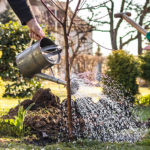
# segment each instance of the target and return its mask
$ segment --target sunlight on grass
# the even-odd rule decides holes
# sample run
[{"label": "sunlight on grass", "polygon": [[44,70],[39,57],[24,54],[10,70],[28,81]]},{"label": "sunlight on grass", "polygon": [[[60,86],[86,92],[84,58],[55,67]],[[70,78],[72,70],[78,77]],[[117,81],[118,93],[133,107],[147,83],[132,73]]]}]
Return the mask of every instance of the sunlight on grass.
[{"label": "sunlight on grass", "polygon": [[19,101],[23,101],[25,99],[21,99],[17,98],[16,99],[14,98],[2,98],[0,101],[0,113],[5,113],[9,111],[9,109],[14,107],[17,106]]},{"label": "sunlight on grass", "polygon": [[50,88],[53,94],[54,94],[60,98],[60,101],[64,101],[62,100],[66,99],[67,95],[66,94],[66,87],[63,85],[58,84],[50,81],[43,81],[42,85],[43,85],[44,88]]},{"label": "sunlight on grass", "polygon": [[[53,94],[54,94],[59,97],[61,102],[65,99],[66,99],[67,95],[66,94],[66,87],[63,85],[58,84],[53,82],[48,81],[44,81],[42,82],[43,88],[47,89],[45,88],[50,88]],[[21,101],[25,99],[27,99],[27,98],[22,99],[16,98],[4,98],[0,99],[0,113],[3,112],[8,112],[10,108],[14,107],[18,105],[18,101],[21,100]],[[86,94],[83,96],[88,96],[92,97],[93,101],[95,102],[100,99],[99,94],[102,90],[100,87],[91,87],[88,89],[92,90],[91,89],[93,90],[89,92],[87,91],[82,91],[84,88],[80,90]],[[150,94],[150,89],[141,87],[139,89],[140,95],[145,95]],[[32,99],[31,96],[29,99]],[[74,95],[72,98],[74,99]],[[97,95],[95,94],[98,93]]]},{"label": "sunlight on grass", "polygon": [[[61,101],[65,99],[66,99],[66,89],[63,85],[59,85],[55,83],[48,81],[43,81],[43,88],[50,88],[53,94],[58,95],[56,96],[60,97],[60,99]],[[14,107],[18,105],[18,102],[19,100],[22,101],[25,99],[31,99],[33,98],[31,97],[29,98],[25,98],[23,99],[19,98],[1,98],[0,101],[0,113],[5,113],[9,111],[9,109]]]},{"label": "sunlight on grass", "polygon": [[150,88],[142,87],[140,87],[139,90],[140,95],[142,95],[142,96],[150,94]]}]

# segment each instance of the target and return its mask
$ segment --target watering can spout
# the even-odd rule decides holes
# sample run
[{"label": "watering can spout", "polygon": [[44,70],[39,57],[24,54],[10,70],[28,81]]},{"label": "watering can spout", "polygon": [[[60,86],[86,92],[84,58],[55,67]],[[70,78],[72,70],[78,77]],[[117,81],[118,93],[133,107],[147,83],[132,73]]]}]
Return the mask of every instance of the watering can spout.
[{"label": "watering can spout", "polygon": [[[63,80],[56,78],[52,76],[47,75],[43,73],[38,73],[34,75],[37,77],[45,80],[46,80],[54,82],[58,84],[62,84],[62,85],[66,86],[67,82]],[[76,79],[71,79],[71,93],[72,95],[76,93],[77,93],[77,92],[79,89],[79,84]]]},{"label": "watering can spout", "polygon": [[35,76],[40,78],[43,79],[48,80],[54,82],[58,84],[66,85],[66,81],[56,78],[52,76],[47,75],[42,73],[39,73],[35,74]]}]

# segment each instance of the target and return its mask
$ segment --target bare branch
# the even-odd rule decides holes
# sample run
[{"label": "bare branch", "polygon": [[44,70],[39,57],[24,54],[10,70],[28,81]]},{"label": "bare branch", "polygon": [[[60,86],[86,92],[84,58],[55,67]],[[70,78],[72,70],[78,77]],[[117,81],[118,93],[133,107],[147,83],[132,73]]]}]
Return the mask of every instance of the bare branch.
[{"label": "bare branch", "polygon": [[[55,2],[53,0],[50,1],[59,9],[62,11],[64,11],[64,9],[60,2],[58,1],[59,5]],[[60,5],[60,6],[59,6]]]},{"label": "bare branch", "polygon": [[70,3],[74,0],[70,0],[69,3]]},{"label": "bare branch", "polygon": [[99,18],[96,18],[96,20],[102,19],[109,15],[110,14],[107,14]]},{"label": "bare branch", "polygon": [[61,0],[56,0],[59,6],[64,10],[65,10],[65,9],[61,2],[59,1]]},{"label": "bare branch", "polygon": [[125,3],[125,0],[122,0],[121,9],[120,7],[120,12],[123,12]]},{"label": "bare branch", "polygon": [[64,23],[66,29],[66,27],[67,18],[69,5],[69,0],[67,0],[66,5],[65,11],[65,15],[63,23]]},{"label": "bare branch", "polygon": [[136,31],[135,29],[134,31],[130,31],[125,34],[125,35],[121,37],[122,39],[127,36],[131,33],[137,32]]},{"label": "bare branch", "polygon": [[63,24],[59,18],[55,16],[55,15],[50,8],[48,8],[44,1],[45,0],[41,0],[41,1],[45,7],[49,10],[50,14],[62,25]]},{"label": "bare branch", "polygon": [[69,32],[70,33],[73,22],[73,21],[75,17],[81,2],[81,0],[78,0],[78,2],[73,15],[71,19],[71,21],[69,27],[67,35],[68,34],[69,36]]},{"label": "bare branch", "polygon": [[81,0],[80,8],[78,8],[78,10],[83,9],[81,8],[85,5],[86,1],[87,0],[83,0],[82,2]]},{"label": "bare branch", "polygon": [[100,44],[91,38],[90,38],[92,41],[101,47],[105,49],[113,51],[115,49],[111,49],[104,46]]},{"label": "bare branch", "polygon": [[107,1],[102,3],[94,6],[82,8],[78,9],[81,10],[92,9],[96,8],[94,9],[101,7],[101,5],[103,5],[111,1],[108,1],[110,0]]},{"label": "bare branch", "polygon": [[110,24],[110,22],[106,21],[102,21],[100,22],[97,20],[92,20],[96,23],[103,24]]},{"label": "bare branch", "polygon": [[130,38],[126,41],[120,45],[120,48],[123,48],[123,46],[127,45],[127,44],[136,39],[137,39],[138,35],[138,34],[134,37],[130,36],[132,37]]},{"label": "bare branch", "polygon": [[97,29],[94,31],[106,32],[110,32],[110,30],[103,30]]},{"label": "bare branch", "polygon": [[148,11],[147,6],[149,4],[149,0],[146,0],[146,2],[144,6],[143,7],[142,16],[141,14],[139,24],[142,25],[143,23],[143,21],[145,16]]},{"label": "bare branch", "polygon": [[[118,30],[123,20],[122,18],[120,19],[119,20],[116,27],[116,32],[118,32]],[[122,0],[121,9],[120,7],[120,12],[123,12],[125,3],[125,0]]]}]

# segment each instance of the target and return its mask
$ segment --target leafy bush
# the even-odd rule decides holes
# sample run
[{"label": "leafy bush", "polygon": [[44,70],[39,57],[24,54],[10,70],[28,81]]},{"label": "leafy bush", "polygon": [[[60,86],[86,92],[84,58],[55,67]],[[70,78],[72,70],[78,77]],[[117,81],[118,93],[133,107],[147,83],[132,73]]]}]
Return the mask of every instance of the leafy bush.
[{"label": "leafy bush", "polygon": [[4,96],[19,97],[31,96],[32,93],[39,88],[40,88],[41,84],[39,82],[36,78],[31,80],[24,78],[21,74],[16,66],[16,57],[19,53],[27,48],[30,41],[30,39],[28,33],[28,28],[24,26],[22,26],[17,22],[10,22],[6,24],[0,24],[0,51],[2,51],[2,56],[0,59],[0,75],[4,81],[5,80],[11,81],[6,86],[6,91]]},{"label": "leafy bush", "polygon": [[140,73],[141,78],[143,78],[145,80],[150,81],[150,52],[147,52],[143,55],[139,56],[140,64],[140,69],[141,75]]},{"label": "leafy bush", "polygon": [[[130,101],[132,101],[132,103],[134,99],[134,95],[138,93],[138,86],[136,82],[136,77],[138,76],[138,72],[137,65],[135,58],[133,56],[122,50],[116,50],[118,51],[113,51],[113,53],[112,54],[108,56],[107,66],[108,68],[105,74],[108,77],[104,78],[103,77],[104,89],[104,93],[110,96],[114,95],[114,91],[112,90],[116,84],[118,86],[115,93],[117,93],[117,89],[123,93],[124,93],[124,97],[130,97]],[[111,79],[111,82],[107,82],[108,78]],[[116,100],[120,100],[118,99],[116,98]],[[115,85],[114,84],[112,83],[115,83]],[[111,90],[108,90],[109,89]]]},{"label": "leafy bush", "polygon": [[0,22],[3,24],[8,23],[10,21],[16,21],[17,19],[17,18],[13,11],[10,7],[11,6],[7,6],[7,9],[2,13],[0,13]]},{"label": "leafy bush", "polygon": [[150,94],[147,95],[138,97],[135,101],[135,104],[147,106],[148,105],[150,105]]},{"label": "leafy bush", "polygon": [[[0,99],[2,97],[5,91],[5,88],[3,80],[2,80],[0,76]],[[2,56],[2,51],[0,51],[0,59]]]},{"label": "leafy bush", "polygon": [[5,91],[4,83],[2,79],[1,78],[0,76],[0,99],[2,97]]}]

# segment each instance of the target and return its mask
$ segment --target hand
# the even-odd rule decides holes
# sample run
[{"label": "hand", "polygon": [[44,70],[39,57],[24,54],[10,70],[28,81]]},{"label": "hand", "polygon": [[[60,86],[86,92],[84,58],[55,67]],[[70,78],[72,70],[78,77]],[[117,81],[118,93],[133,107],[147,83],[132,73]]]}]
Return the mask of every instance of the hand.
[{"label": "hand", "polygon": [[39,40],[43,38],[44,36],[45,38],[45,35],[42,29],[39,25],[37,21],[35,20],[37,19],[31,19],[31,20],[27,22],[27,26],[29,27],[30,37],[31,38],[37,40]]}]

